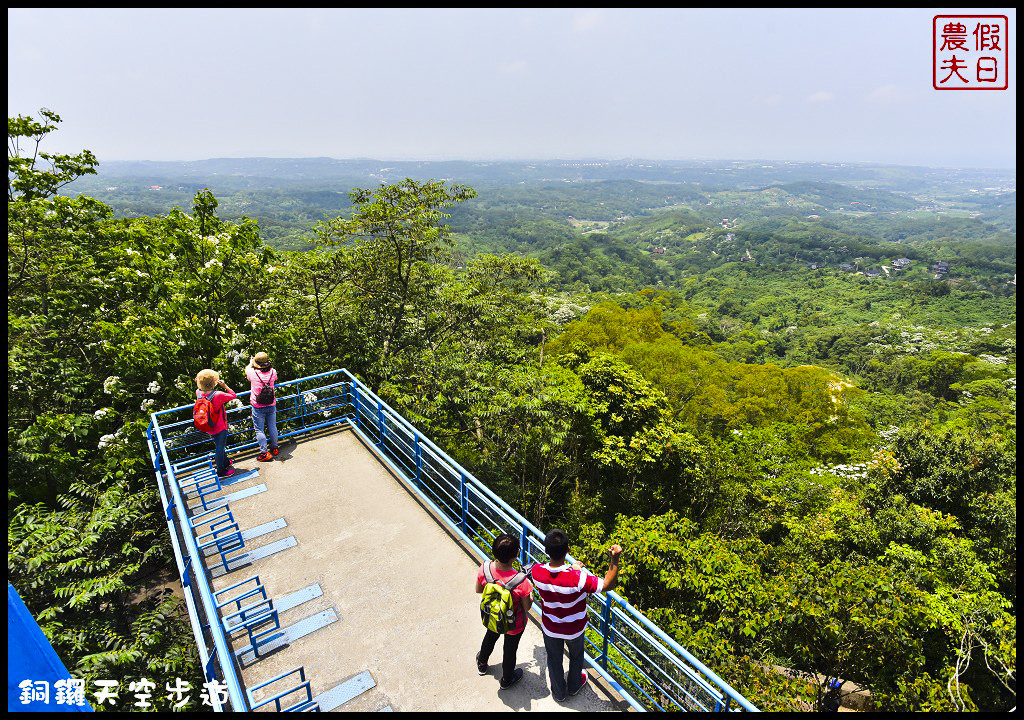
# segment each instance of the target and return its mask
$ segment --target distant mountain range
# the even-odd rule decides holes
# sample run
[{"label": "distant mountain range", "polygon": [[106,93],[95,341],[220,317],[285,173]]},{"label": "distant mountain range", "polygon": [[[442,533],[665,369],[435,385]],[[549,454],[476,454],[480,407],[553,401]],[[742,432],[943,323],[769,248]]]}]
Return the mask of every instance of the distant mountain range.
[{"label": "distant mountain range", "polygon": [[454,182],[495,184],[624,180],[681,183],[751,189],[772,184],[810,182],[846,182],[903,190],[936,185],[982,185],[1015,186],[1015,171],[951,169],[847,163],[744,161],[555,160],[537,161],[383,161],[369,158],[339,159],[321,158],[219,158],[195,161],[104,161],[99,166],[99,178],[139,178],[182,181],[235,178],[241,186],[256,179],[262,184],[304,184],[331,181],[389,183],[408,177],[419,180],[442,179]]}]

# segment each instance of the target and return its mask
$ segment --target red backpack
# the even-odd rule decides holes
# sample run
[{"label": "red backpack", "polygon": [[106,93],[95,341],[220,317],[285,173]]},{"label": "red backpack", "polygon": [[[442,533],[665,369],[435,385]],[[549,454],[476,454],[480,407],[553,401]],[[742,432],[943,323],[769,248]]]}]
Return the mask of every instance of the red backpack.
[{"label": "red backpack", "polygon": [[211,399],[216,390],[212,390],[209,395],[202,395],[196,401],[193,410],[193,421],[196,429],[209,434],[213,434],[213,428],[215,421],[215,408]]}]

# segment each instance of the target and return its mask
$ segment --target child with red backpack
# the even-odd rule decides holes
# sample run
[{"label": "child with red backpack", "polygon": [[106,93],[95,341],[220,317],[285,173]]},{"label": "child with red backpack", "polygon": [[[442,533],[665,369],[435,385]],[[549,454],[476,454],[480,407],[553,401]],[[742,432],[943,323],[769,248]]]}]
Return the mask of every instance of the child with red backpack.
[{"label": "child with red backpack", "polygon": [[227,456],[226,449],[228,437],[228,423],[224,406],[237,396],[221,379],[216,371],[209,369],[202,369],[195,378],[197,386],[196,401],[193,412],[194,424],[197,429],[212,435],[215,447],[215,463],[218,476],[227,477],[233,475],[234,471]]}]

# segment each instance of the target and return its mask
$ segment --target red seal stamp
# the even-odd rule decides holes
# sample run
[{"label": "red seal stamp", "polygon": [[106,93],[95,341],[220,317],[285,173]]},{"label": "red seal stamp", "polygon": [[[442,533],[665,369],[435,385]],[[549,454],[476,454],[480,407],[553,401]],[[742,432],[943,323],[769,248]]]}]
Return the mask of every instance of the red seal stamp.
[{"label": "red seal stamp", "polygon": [[1004,15],[936,15],[933,19],[933,87],[937,90],[1004,90],[1008,88],[1008,18]]}]

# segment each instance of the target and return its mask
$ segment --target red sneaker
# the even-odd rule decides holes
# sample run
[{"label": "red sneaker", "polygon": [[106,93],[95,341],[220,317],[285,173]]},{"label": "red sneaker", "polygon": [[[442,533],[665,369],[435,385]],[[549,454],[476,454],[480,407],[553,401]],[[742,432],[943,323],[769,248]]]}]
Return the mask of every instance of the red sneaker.
[{"label": "red sneaker", "polygon": [[275,447],[270,448],[270,452],[274,457],[278,456],[279,452],[279,448],[275,446]]},{"label": "red sneaker", "polygon": [[579,688],[575,691],[570,692],[569,694],[574,696],[578,694],[588,682],[588,675],[586,671],[581,671],[581,684]]},{"label": "red sneaker", "polygon": [[273,460],[273,456],[270,451],[260,454],[257,458],[257,462],[267,462]]}]

